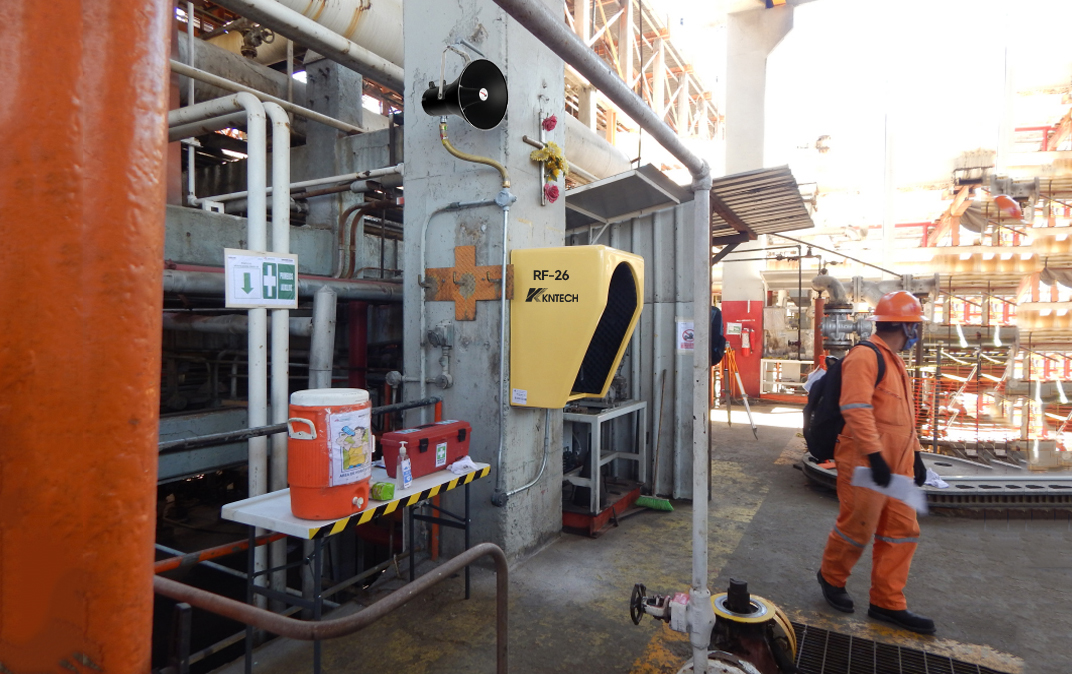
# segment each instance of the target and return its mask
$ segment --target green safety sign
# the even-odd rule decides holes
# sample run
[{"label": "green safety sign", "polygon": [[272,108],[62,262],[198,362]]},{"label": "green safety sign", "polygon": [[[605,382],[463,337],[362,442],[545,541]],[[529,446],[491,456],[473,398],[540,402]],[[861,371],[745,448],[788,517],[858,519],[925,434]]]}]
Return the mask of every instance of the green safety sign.
[{"label": "green safety sign", "polygon": [[266,300],[294,300],[296,296],[296,274],[295,265],[267,261],[262,263],[262,273],[263,281],[262,298]]},{"label": "green safety sign", "polygon": [[290,309],[297,308],[298,294],[298,283],[297,260],[295,255],[268,253],[230,249],[225,249],[226,306],[237,308],[267,308]]}]

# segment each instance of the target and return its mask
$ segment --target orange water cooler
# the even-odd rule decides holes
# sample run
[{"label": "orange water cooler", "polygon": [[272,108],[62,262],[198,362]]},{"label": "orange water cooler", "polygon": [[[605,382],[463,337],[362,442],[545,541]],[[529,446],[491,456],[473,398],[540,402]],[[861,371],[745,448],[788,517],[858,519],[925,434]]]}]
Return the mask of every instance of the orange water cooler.
[{"label": "orange water cooler", "polygon": [[314,520],[338,519],[364,510],[369,503],[372,457],[374,444],[371,431],[371,406],[367,390],[352,388],[331,388],[296,391],[291,395],[288,422],[288,477],[292,512],[296,517]]}]

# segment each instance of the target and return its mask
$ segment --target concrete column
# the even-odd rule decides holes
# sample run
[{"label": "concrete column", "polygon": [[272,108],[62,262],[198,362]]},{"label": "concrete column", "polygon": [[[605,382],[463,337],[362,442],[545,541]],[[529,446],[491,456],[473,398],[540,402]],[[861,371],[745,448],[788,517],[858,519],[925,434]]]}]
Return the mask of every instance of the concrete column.
[{"label": "concrete column", "polygon": [[627,85],[632,88],[635,75],[634,71],[635,45],[634,20],[634,9],[633,0],[625,0],[625,10],[620,19],[619,28],[619,40],[618,45],[620,62],[622,67],[623,77]]},{"label": "concrete column", "polygon": [[0,6],[0,42],[15,55],[0,72],[4,124],[0,128],[0,287],[10,290],[0,297],[0,558],[0,650],[5,672],[59,671],[64,668],[120,674],[150,671],[151,657],[163,264],[169,31],[174,30],[172,4],[145,0],[61,0],[45,3],[28,0],[5,0]]},{"label": "concrete column", "polygon": [[[728,15],[726,94],[726,174],[732,174],[764,168],[764,143],[766,64],[767,56],[792,28],[793,9],[790,4],[767,9],[758,9]],[[732,262],[732,255],[723,268],[723,314],[725,322],[740,322],[744,328],[752,327],[752,353],[747,356],[738,350],[737,359],[745,389],[751,396],[759,393],[759,357],[762,351],[762,308],[765,302],[765,288],[760,272],[762,262]],[[739,247],[738,252],[753,251],[748,257],[755,257],[766,245],[764,236],[759,241]],[[736,349],[741,347],[741,338],[733,337],[728,340]]]},{"label": "concrete column", "polygon": [[574,29],[576,34],[586,43],[591,36],[592,14],[592,7],[591,0],[578,0],[574,2]]},{"label": "concrete column", "polygon": [[654,42],[655,56],[653,63],[652,106],[656,113],[662,116],[664,115],[665,105],[666,73],[665,66],[665,41],[661,38],[656,38]]},{"label": "concrete column", "polygon": [[[563,113],[563,62],[489,0],[406,0],[403,11],[407,33],[421,38],[406,41],[406,190],[404,267],[404,360],[406,377],[417,377],[423,357],[429,374],[438,372],[439,349],[421,343],[419,291],[421,230],[427,223],[426,266],[448,268],[455,264],[454,246],[475,245],[477,265],[500,265],[504,249],[562,246],[564,242],[564,199],[542,207],[539,166],[528,158],[532,148],[520,142],[521,135],[539,136],[539,111]],[[446,323],[454,325],[454,346],[451,357],[454,386],[446,389],[426,383],[428,394],[442,395],[445,418],[469,420],[473,428],[470,452],[475,461],[493,464],[491,476],[472,483],[473,542],[494,541],[513,559],[535,549],[557,535],[561,528],[561,414],[552,413],[550,452],[544,475],[535,487],[511,497],[505,508],[490,503],[496,480],[500,404],[506,403],[501,481],[506,492],[524,485],[536,476],[542,459],[544,410],[509,407],[509,400],[500,400],[499,369],[500,302],[478,301],[474,321],[456,321],[453,302],[428,301],[426,307],[428,329]],[[449,117],[448,137],[459,150],[496,159],[507,167],[517,202],[510,208],[508,240],[502,238],[503,213],[496,205],[432,215],[450,202],[493,199],[502,187],[499,173],[492,168],[455,159],[441,146],[437,118],[425,115],[419,101],[428,81],[438,78],[442,48],[463,36],[474,40],[489,60],[504,69],[510,92],[508,116],[496,129],[479,132],[457,117]],[[443,494],[445,509],[461,513],[462,489]],[[403,385],[404,400],[418,398],[421,384],[415,382]],[[441,542],[448,553],[458,548],[460,536],[444,535]],[[546,138],[564,146],[565,125],[560,124]],[[447,57],[447,79],[456,77],[461,60]],[[561,9],[558,0],[545,0],[548,8]],[[410,414],[406,423],[415,425],[420,415]]]},{"label": "concrete column", "polygon": [[579,93],[579,118],[582,123],[589,128],[594,130],[597,125],[597,108],[598,92],[592,87],[584,87]]},{"label": "concrete column", "polygon": [[[316,111],[358,126],[363,126],[363,80],[360,75],[331,61],[322,59],[306,66],[308,106]],[[299,180],[339,174],[343,172],[338,142],[346,137],[344,133],[321,124],[308,124],[306,143],[306,175],[293,178]],[[309,199],[309,212],[307,221],[311,224],[336,226],[344,197],[339,195],[326,195]]]},{"label": "concrete column", "polygon": [[727,140],[726,173],[731,174],[762,168],[764,159],[764,116],[767,56],[792,28],[793,8],[788,4],[769,9],[762,8],[728,15],[728,31],[726,93],[726,122]]}]

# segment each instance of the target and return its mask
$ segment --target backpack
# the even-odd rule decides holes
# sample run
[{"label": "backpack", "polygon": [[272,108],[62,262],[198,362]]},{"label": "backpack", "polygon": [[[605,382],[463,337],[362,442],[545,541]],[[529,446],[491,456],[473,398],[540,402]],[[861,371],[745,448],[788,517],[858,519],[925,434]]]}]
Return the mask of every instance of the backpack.
[{"label": "backpack", "polygon": [[717,307],[712,306],[710,314],[710,360],[711,366],[717,365],[723,359],[727,340],[723,332],[723,323],[721,310]]},{"label": "backpack", "polygon": [[[841,359],[827,358],[827,373],[814,382],[808,395],[808,401],[803,411],[803,434],[809,453],[820,463],[833,458],[838,437],[844,428],[845,422],[840,410],[841,376]],[[886,367],[883,357],[877,346],[864,340],[856,346],[865,346],[874,351],[878,360],[878,372],[875,384],[876,388],[884,378]]]}]

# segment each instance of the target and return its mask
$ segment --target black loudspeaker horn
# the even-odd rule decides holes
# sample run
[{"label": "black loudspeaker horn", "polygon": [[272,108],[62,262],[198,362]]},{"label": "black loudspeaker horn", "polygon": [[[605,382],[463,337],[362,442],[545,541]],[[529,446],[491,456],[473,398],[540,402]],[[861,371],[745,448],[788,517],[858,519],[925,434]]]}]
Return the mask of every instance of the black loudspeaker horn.
[{"label": "black loudspeaker horn", "polygon": [[499,68],[489,60],[479,59],[467,63],[459,77],[451,85],[432,85],[422,95],[422,106],[427,115],[438,116],[450,114],[459,116],[476,128],[483,130],[493,129],[504,119],[508,104],[508,91],[505,77]]}]

